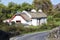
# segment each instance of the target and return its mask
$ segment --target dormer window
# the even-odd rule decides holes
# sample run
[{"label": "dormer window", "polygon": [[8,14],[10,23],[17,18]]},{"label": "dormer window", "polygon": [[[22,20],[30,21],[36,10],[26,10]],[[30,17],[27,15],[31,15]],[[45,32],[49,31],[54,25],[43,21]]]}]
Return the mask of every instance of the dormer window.
[{"label": "dormer window", "polygon": [[36,10],[34,9],[32,9],[31,12],[36,12]]},{"label": "dormer window", "polygon": [[22,10],[22,13],[26,13],[28,12],[24,10],[23,12]]},{"label": "dormer window", "polygon": [[40,8],[38,11],[39,12],[41,12],[39,13],[43,12]]}]

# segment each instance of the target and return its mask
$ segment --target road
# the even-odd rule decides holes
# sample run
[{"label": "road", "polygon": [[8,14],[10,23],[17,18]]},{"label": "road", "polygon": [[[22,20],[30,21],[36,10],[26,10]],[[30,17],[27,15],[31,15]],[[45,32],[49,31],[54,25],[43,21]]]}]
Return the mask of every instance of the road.
[{"label": "road", "polygon": [[15,37],[10,39],[11,40],[46,40],[47,36],[48,36],[49,32],[40,32],[42,33],[39,32],[37,33],[27,34],[20,36]]}]

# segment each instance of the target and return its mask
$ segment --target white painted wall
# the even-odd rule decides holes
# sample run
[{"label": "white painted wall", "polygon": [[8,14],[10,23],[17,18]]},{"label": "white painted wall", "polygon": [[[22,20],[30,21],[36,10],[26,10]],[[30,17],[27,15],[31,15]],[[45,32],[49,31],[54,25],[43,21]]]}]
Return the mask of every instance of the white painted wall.
[{"label": "white painted wall", "polygon": [[37,24],[37,19],[32,19],[31,25],[32,23],[33,26],[37,26],[38,22]]},{"label": "white painted wall", "polygon": [[45,18],[40,20],[40,25],[46,23],[47,23],[47,19]]},{"label": "white painted wall", "polygon": [[3,20],[4,23],[9,22],[9,19],[5,20]]},{"label": "white painted wall", "polygon": [[47,18],[45,18],[45,23],[47,23]]},{"label": "white painted wall", "polygon": [[16,16],[12,21],[16,22],[16,20],[20,20],[22,24],[23,23],[28,23],[20,16]]},{"label": "white painted wall", "polygon": [[[32,21],[28,22],[27,23],[27,24],[35,26],[39,25],[39,20],[37,23],[37,19],[32,19]],[[41,19],[40,21],[40,25],[45,24],[43,23],[47,23],[47,19],[45,18],[46,19]]]},{"label": "white painted wall", "polygon": [[[28,22],[24,20],[21,16],[16,16],[12,21],[16,22],[16,20],[20,20],[22,24],[26,24],[35,26],[39,25],[39,20],[37,23],[37,19],[32,19],[32,21],[28,21]],[[44,18],[40,19],[40,25],[44,24],[42,23],[47,23],[47,18],[42,19]],[[5,20],[3,21],[5,24],[6,21],[9,22],[9,20]]]}]

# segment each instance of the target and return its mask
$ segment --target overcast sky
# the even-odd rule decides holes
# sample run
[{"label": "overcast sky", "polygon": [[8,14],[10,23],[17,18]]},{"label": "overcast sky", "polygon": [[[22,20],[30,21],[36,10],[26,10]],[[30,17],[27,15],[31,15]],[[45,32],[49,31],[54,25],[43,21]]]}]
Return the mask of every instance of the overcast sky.
[{"label": "overcast sky", "polygon": [[[12,2],[10,1],[14,2],[18,4],[22,4],[20,3],[26,2],[32,4],[33,0],[3,0],[0,2],[4,4],[5,5],[6,5],[10,2]],[[52,4],[56,5],[56,4],[60,3],[60,0],[51,0]]]}]

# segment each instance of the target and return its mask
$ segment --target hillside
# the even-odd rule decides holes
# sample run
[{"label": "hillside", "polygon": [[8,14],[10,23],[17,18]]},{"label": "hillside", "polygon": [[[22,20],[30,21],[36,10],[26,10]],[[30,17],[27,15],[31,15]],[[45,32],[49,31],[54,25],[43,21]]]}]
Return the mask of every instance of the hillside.
[{"label": "hillside", "polygon": [[53,5],[54,10],[56,8],[60,8],[60,3],[56,5]]}]

